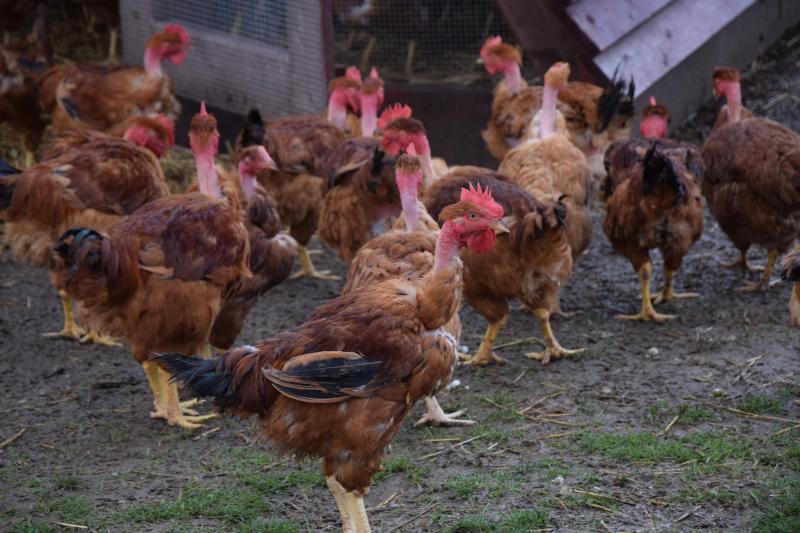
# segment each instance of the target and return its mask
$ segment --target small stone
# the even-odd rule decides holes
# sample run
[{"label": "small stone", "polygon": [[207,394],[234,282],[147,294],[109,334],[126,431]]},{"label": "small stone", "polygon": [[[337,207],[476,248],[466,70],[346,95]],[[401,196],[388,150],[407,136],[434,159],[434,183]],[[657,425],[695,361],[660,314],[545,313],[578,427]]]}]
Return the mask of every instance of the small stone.
[{"label": "small stone", "polygon": [[723,397],[727,396],[727,394],[723,389],[719,388],[714,388],[712,392],[712,395],[716,397]]},{"label": "small stone", "polygon": [[457,388],[461,385],[461,381],[459,379],[455,379],[449,383],[445,388],[446,392],[447,391]]},{"label": "small stone", "polygon": [[659,355],[660,351],[659,350],[657,347],[650,347],[646,352],[647,355],[650,356],[655,356]]},{"label": "small stone", "polygon": [[612,393],[612,389],[611,388],[607,386],[603,386],[601,389],[601,393],[606,395],[610,395]]}]

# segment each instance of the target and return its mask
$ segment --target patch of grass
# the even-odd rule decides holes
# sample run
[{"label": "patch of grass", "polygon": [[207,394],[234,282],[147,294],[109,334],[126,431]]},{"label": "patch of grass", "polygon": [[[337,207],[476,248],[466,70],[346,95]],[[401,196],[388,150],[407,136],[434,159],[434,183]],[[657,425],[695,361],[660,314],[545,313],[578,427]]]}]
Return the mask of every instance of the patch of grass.
[{"label": "patch of grass", "polygon": [[16,523],[11,529],[11,533],[55,533],[60,530],[49,524],[36,521],[30,521],[29,519],[24,522]]},{"label": "patch of grass", "polygon": [[781,403],[777,398],[769,396],[746,394],[736,404],[737,408],[743,411],[756,414],[767,414],[780,415],[785,413],[784,409]]},{"label": "patch of grass", "polygon": [[689,485],[670,499],[676,502],[685,502],[695,504],[704,503],[717,504],[728,506],[735,503],[741,498],[740,494],[723,488],[700,488],[695,486]]},{"label": "patch of grass", "polygon": [[90,500],[84,496],[74,495],[68,495],[57,497],[41,500],[34,505],[33,512],[47,514],[58,520],[73,523],[85,524],[94,517],[94,506]]},{"label": "patch of grass", "polygon": [[211,489],[190,482],[183,490],[176,500],[134,505],[119,511],[114,518],[117,523],[136,524],[145,522],[159,523],[175,520],[184,520],[191,517],[204,517],[215,518],[230,524],[255,521],[268,511],[268,507],[258,493],[237,487],[227,487]]},{"label": "patch of grass", "polygon": [[677,415],[679,418],[677,424],[682,425],[694,425],[715,419],[715,415],[713,411],[694,405],[682,403],[671,405],[664,401],[660,401],[646,406],[644,419],[653,424],[659,424],[666,423]]},{"label": "patch of grass", "polygon": [[54,487],[58,490],[68,490],[70,491],[78,489],[80,486],[80,480],[75,474],[71,473],[68,473],[55,477],[53,483]]},{"label": "patch of grass", "polygon": [[542,529],[547,527],[549,523],[548,513],[537,509],[526,509],[515,511],[501,522],[501,531],[513,533],[519,533],[531,531],[537,529]]},{"label": "patch of grass", "polygon": [[239,533],[300,533],[300,527],[296,524],[292,522],[276,519],[259,519],[250,521],[238,528]]},{"label": "patch of grass", "polygon": [[488,533],[496,531],[494,524],[490,522],[485,518],[478,516],[469,516],[460,519],[454,524],[445,530],[448,533]]},{"label": "patch of grass", "polygon": [[800,531],[800,491],[800,477],[794,477],[781,481],[761,499],[764,503],[752,527],[752,533],[792,533]]},{"label": "patch of grass", "polygon": [[476,472],[465,475],[458,475],[449,477],[442,486],[447,490],[465,499],[471,500],[480,493],[485,492],[489,498],[495,498],[506,495],[517,487],[522,481],[515,478],[504,471],[499,471],[492,475],[481,472]]},{"label": "patch of grass", "polygon": [[403,473],[411,481],[417,483],[421,482],[426,475],[430,473],[430,466],[417,460],[407,452],[403,454],[388,456],[383,462],[384,471],[379,473],[374,476],[375,482],[380,482],[391,474],[396,473]]},{"label": "patch of grass", "polygon": [[302,469],[292,470],[288,475],[278,474],[270,474],[259,472],[252,472],[245,474],[239,474],[235,477],[246,486],[252,488],[265,495],[274,495],[284,493],[295,487],[326,487],[323,475],[318,470]]}]

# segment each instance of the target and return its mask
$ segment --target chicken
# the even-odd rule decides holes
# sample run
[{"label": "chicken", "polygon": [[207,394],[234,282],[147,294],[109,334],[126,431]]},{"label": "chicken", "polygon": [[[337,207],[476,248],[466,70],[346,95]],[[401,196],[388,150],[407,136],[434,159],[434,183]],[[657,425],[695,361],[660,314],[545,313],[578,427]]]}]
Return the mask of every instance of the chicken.
[{"label": "chicken", "polygon": [[167,60],[179,66],[184,60],[190,40],[186,29],[176,24],[170,24],[150,38],[144,56],[144,68],[130,65],[89,64],[85,65],[61,65],[50,68],[42,75],[41,84],[43,109],[52,114],[53,131],[57,135],[72,129],[92,129],[111,133],[130,116],[164,114],[175,123],[180,113],[180,105],[173,94],[171,81],[162,70],[162,61]]},{"label": "chicken", "polygon": [[343,262],[349,263],[359,248],[373,236],[382,232],[382,225],[387,218],[396,217],[400,211],[400,200],[396,186],[393,168],[394,160],[381,149],[378,140],[363,137],[346,141],[335,150],[328,159],[323,174],[328,178],[327,191],[322,201],[319,222],[319,234]]},{"label": "chicken", "polygon": [[697,293],[678,293],[673,291],[673,277],[681,265],[684,256],[701,235],[703,228],[703,207],[698,184],[702,177],[703,165],[699,151],[692,145],[661,138],[666,134],[668,115],[665,107],[658,105],[652,97],[649,106],[644,109],[640,127],[642,138],[618,142],[611,146],[606,154],[609,182],[614,184],[607,201],[604,230],[615,251],[625,256],[638,274],[641,285],[641,311],[635,315],[622,315],[617,318],[662,321],[675,316],[656,313],[651,301],[650,286],[652,267],[649,250],[659,248],[664,258],[664,288],[655,295],[655,303],[681,298],[697,297]]},{"label": "chicken", "polygon": [[[702,148],[705,171],[701,186],[709,208],[722,229],[740,252],[739,261],[722,266],[751,269],[746,257],[751,244],[763,245],[768,251],[768,262],[761,279],[758,283],[747,282],[738,289],[750,291],[767,289],[776,258],[788,249],[800,231],[800,135],[776,122],[763,118],[744,119],[737,115],[736,99],[728,101],[727,117],[728,123],[711,132]],[[730,85],[723,84],[723,91],[730,95]]]},{"label": "chicken", "polygon": [[462,200],[441,210],[444,224],[436,245],[434,267],[420,280],[393,279],[359,288],[320,305],[303,324],[249,347],[236,348],[211,361],[165,353],[155,358],[198,396],[211,397],[221,411],[241,416],[258,415],[261,432],[288,452],[321,457],[328,485],[339,507],[344,531],[364,533],[370,531],[363,499],[385,451],[417,399],[433,394],[450,379],[456,360],[448,346],[453,340],[441,330],[457,310],[462,266],[457,253],[465,246],[477,253],[490,250],[495,239],[495,230],[502,231],[502,209],[488,193],[464,190]]},{"label": "chicken", "polygon": [[347,67],[345,76],[334,78],[330,83],[328,89],[329,98],[326,113],[327,120],[345,133],[348,138],[355,138],[361,135],[361,123],[356,113],[360,111],[360,102],[359,95],[362,85],[361,74],[356,67]]},{"label": "chicken", "polygon": [[30,166],[34,161],[33,153],[40,144],[47,122],[41,107],[38,83],[39,78],[52,61],[52,48],[46,26],[44,14],[39,14],[36,18],[31,33],[18,42],[0,45],[0,123],[7,123],[21,135],[22,146],[25,153],[25,166]]},{"label": "chicken", "polygon": [[426,188],[442,174],[448,170],[445,162],[438,158],[433,158],[424,125],[420,120],[412,117],[412,109],[406,105],[394,104],[383,111],[378,122],[378,127],[381,131],[381,146],[389,154],[396,155],[409,144],[413,144],[416,151],[420,156],[423,164],[424,188]]},{"label": "chicken", "polygon": [[793,285],[789,308],[790,322],[792,326],[800,328],[800,246],[797,246],[783,258],[781,264],[781,272],[783,279],[792,282]]},{"label": "chicken", "polygon": [[[323,197],[327,189],[326,180],[322,179],[325,161],[346,139],[345,134],[323,118],[314,116],[298,117],[287,117],[262,123],[259,115],[251,112],[248,116],[242,131],[237,137],[236,147],[237,151],[248,144],[263,144],[278,166],[278,170],[267,169],[259,175],[259,182],[276,201],[281,221],[289,227],[289,233],[298,243],[298,257],[301,268],[292,278],[306,276],[322,279],[339,279],[326,271],[316,271],[306,248],[317,227]],[[262,131],[264,136],[259,143],[258,132]]]},{"label": "chicken", "polygon": [[172,375],[147,358],[155,353],[165,351],[196,353],[207,346],[212,328],[224,300],[249,278],[249,241],[240,213],[221,197],[221,186],[213,162],[218,143],[214,118],[202,111],[191,120],[190,143],[196,159],[200,192],[171,196],[150,202],[103,233],[85,227],[71,228],[60,237],[54,246],[57,268],[63,274],[67,293],[79,302],[78,310],[80,318],[103,332],[125,339],[134,357],[143,367],[154,397],[154,409],[150,417],[165,419],[168,424],[193,429],[213,415],[198,416],[189,403],[180,403]]},{"label": "chicken", "polygon": [[[0,178],[0,187],[4,201],[1,205],[6,223],[5,238],[15,259],[46,268],[50,263],[51,244],[69,228],[75,226],[89,226],[104,231],[148,202],[167,196],[169,192],[158,160],[150,151],[131,142],[98,134],[87,141],[29,168],[17,175]],[[51,270],[51,280],[61,299],[64,312],[64,327],[60,332],[48,335],[79,339],[83,342],[91,341],[106,344],[112,342],[91,331],[87,333],[74,322],[71,299],[64,290],[63,278]],[[142,131],[143,126],[135,125],[127,136],[134,141],[144,142],[151,135]]]},{"label": "chicken", "polygon": [[373,67],[370,72],[370,76],[364,80],[359,90],[358,97],[361,116],[361,137],[372,137],[377,129],[377,113],[383,104],[384,98],[384,82],[379,76],[377,70]]},{"label": "chicken", "polygon": [[[416,280],[422,279],[433,267],[436,241],[439,233],[438,225],[431,219],[417,198],[418,190],[422,182],[421,164],[415,153],[414,145],[409,145],[407,152],[398,159],[395,174],[403,208],[404,228],[382,234],[370,240],[359,249],[350,266],[346,282],[341,294],[345,295],[359,288],[391,279]],[[464,412],[445,413],[434,396],[426,398],[426,413],[415,425],[428,424],[444,426],[474,425],[474,421],[457,418]],[[442,346],[455,351],[460,344],[461,321],[457,310],[451,319],[441,329],[453,338],[453,342]],[[457,354],[447,356],[455,359]]]},{"label": "chicken", "polygon": [[[558,96],[559,119],[564,120],[569,140],[586,155],[593,175],[598,183],[606,176],[603,166],[603,153],[614,141],[630,138],[630,121],[634,113],[633,101],[635,93],[635,86],[632,80],[623,80],[618,68],[606,88],[583,82],[570,82],[560,89]],[[502,42],[501,37],[489,37],[480,50],[480,60],[490,75],[504,74],[504,79],[495,86],[491,117],[482,135],[490,152],[498,161],[502,161],[509,151],[528,139],[537,137],[532,127],[536,123],[534,119],[544,100],[545,87],[529,86],[521,79],[520,70],[522,59],[518,50],[512,46]]]},{"label": "chicken", "polygon": [[539,320],[544,334],[545,348],[542,352],[528,353],[528,357],[546,364],[551,360],[580,352],[563,348],[554,335],[550,323],[550,316],[558,308],[558,290],[569,278],[573,264],[564,224],[566,209],[560,200],[539,200],[508,179],[490,170],[473,167],[455,167],[424,192],[424,203],[431,216],[436,217],[466,183],[475,182],[491,190],[496,201],[503,206],[510,226],[510,234],[499,238],[493,249],[488,254],[478,255],[465,251],[461,255],[464,265],[463,293],[467,302],[490,322],[478,351],[467,363],[480,366],[505,361],[491,351],[494,343],[507,320],[509,299],[518,298]]},{"label": "chicken", "polygon": [[712,131],[715,131],[726,124],[753,117],[752,112],[742,105],[740,75],[738,71],[735,67],[716,67],[712,77],[712,82],[713,92],[715,96],[723,96],[726,100],[726,105],[722,106],[718,112]]},{"label": "chicken", "polygon": [[566,195],[562,200],[567,206],[566,228],[573,259],[577,259],[588,247],[591,240],[592,226],[588,203],[588,184],[590,172],[586,157],[565,136],[555,132],[556,100],[561,89],[565,86],[570,71],[567,63],[557,63],[545,74],[545,85],[540,120],[539,138],[531,138],[508,152],[499,167],[498,172],[509,177],[538,200],[549,199],[555,201]]},{"label": "chicken", "polygon": [[258,173],[275,164],[262,145],[246,147],[238,157],[238,176],[241,198],[245,204],[242,211],[242,219],[249,238],[250,250],[249,268],[253,275],[241,284],[236,291],[226,298],[214,323],[210,336],[210,344],[221,349],[230,349],[241,331],[246,317],[251,309],[264,294],[273,287],[288,278],[297,248],[297,243],[289,235],[278,235],[281,225],[274,201],[257,182]]}]

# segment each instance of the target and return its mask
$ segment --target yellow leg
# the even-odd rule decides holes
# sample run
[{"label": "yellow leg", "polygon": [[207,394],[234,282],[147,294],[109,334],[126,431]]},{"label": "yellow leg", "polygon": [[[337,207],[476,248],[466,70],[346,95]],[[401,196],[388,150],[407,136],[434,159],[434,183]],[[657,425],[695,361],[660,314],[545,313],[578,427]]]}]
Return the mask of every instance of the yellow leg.
[{"label": "yellow leg", "polygon": [[74,318],[72,300],[64,290],[59,290],[58,294],[62,304],[64,319],[64,325],[62,330],[58,332],[45,333],[44,336],[53,338],[60,337],[76,339],[80,339],[86,332],[76,323]]},{"label": "yellow leg", "polygon": [[26,168],[33,166],[35,162],[35,158],[33,152],[29,151],[30,150],[25,149],[25,153],[24,166]]},{"label": "yellow leg", "polygon": [[495,323],[489,323],[480,346],[475,356],[463,362],[465,364],[479,366],[484,366],[493,363],[503,364],[507,361],[497,355],[492,351],[493,345],[505,325],[507,321],[507,315]]},{"label": "yellow leg", "polygon": [[342,522],[343,533],[355,533],[356,527],[354,520],[350,513],[345,497],[346,491],[342,485],[336,480],[334,476],[327,476],[326,481],[329,488],[334,497],[337,504]]},{"label": "yellow leg", "polygon": [[213,355],[213,349],[210,343],[207,343],[203,349],[199,354],[201,358],[206,359],[210,359]]},{"label": "yellow leg", "polygon": [[768,260],[761,279],[757,282],[753,282],[747,281],[736,290],[739,291],[748,292],[765,290],[769,288],[770,281],[774,266],[778,256],[778,250],[768,250]]},{"label": "yellow leg", "polygon": [[341,279],[337,276],[330,274],[330,271],[317,271],[310,257],[309,252],[305,246],[298,246],[298,258],[301,269],[292,275],[290,279],[296,279],[307,276],[313,278],[327,280],[338,280]]},{"label": "yellow leg", "polygon": [[352,516],[355,527],[355,533],[371,533],[371,530],[363,500],[363,496],[357,494],[353,492],[344,492],[344,502],[346,507],[349,511],[349,515]]},{"label": "yellow leg", "polygon": [[639,313],[635,315],[618,315],[616,319],[647,321],[658,321],[658,322],[675,318],[675,315],[670,315],[660,314],[656,312],[652,305],[650,292],[650,280],[652,273],[652,264],[648,261],[640,269],[638,273],[641,285],[641,309]]},{"label": "yellow leg", "polygon": [[153,397],[154,411],[150,413],[151,418],[166,418],[166,408],[164,402],[164,387],[161,381],[160,371],[157,363],[153,361],[146,361],[142,363]]},{"label": "yellow leg", "polygon": [[549,363],[551,359],[564,357],[570,355],[578,354],[584,351],[584,349],[569,350],[562,347],[554,335],[550,322],[550,313],[547,309],[541,308],[537,308],[532,312],[540,322],[546,347],[542,352],[533,352],[526,354],[527,358],[538,360],[545,364]]},{"label": "yellow leg", "polygon": [[158,418],[165,418],[169,425],[176,425],[188,429],[195,429],[201,427],[203,422],[213,418],[217,418],[218,414],[198,415],[196,411],[187,408],[188,405],[193,405],[198,402],[194,400],[179,403],[177,385],[170,381],[172,377],[170,373],[159,367],[158,369],[159,375],[158,379],[161,385],[163,409],[155,411],[157,413],[151,413],[151,417]]},{"label": "yellow leg", "polygon": [[107,61],[110,63],[117,63],[117,42],[118,34],[116,28],[111,28],[109,36],[109,46],[108,57]]},{"label": "yellow leg", "polygon": [[439,403],[435,396],[430,396],[425,398],[426,406],[426,414],[415,423],[415,427],[425,424],[429,424],[435,426],[443,426],[448,427],[473,425],[477,422],[470,420],[456,418],[463,414],[465,410],[460,410],[449,414],[445,413]]},{"label": "yellow leg", "polygon": [[683,293],[674,292],[673,287],[673,279],[676,272],[665,268],[664,273],[664,287],[659,291],[653,295],[653,303],[656,304],[674,299],[685,299],[699,297],[698,293],[691,292]]},{"label": "yellow leg", "polygon": [[116,347],[122,346],[119,342],[110,337],[105,336],[95,330],[91,330],[85,335],[80,338],[80,343],[90,343],[107,346]]}]

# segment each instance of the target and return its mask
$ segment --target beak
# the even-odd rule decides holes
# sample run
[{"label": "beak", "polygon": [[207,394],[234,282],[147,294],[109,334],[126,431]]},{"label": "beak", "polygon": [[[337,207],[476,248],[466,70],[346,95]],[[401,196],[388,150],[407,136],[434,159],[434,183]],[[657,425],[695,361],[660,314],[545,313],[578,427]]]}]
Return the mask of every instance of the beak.
[{"label": "beak", "polygon": [[495,234],[497,235],[510,232],[508,224],[502,218],[491,223],[489,227],[490,229],[494,230]]},{"label": "beak", "polygon": [[268,168],[274,171],[278,171],[280,169],[272,158],[269,158],[267,165],[267,169]]},{"label": "beak", "polygon": [[483,65],[484,63],[483,59],[480,57],[478,57],[475,62],[475,64],[479,65]]}]

